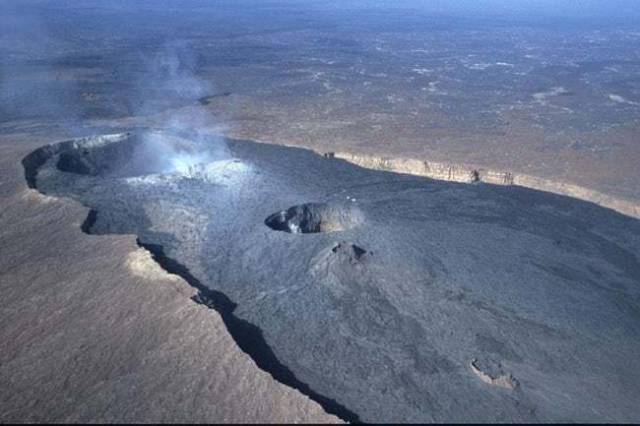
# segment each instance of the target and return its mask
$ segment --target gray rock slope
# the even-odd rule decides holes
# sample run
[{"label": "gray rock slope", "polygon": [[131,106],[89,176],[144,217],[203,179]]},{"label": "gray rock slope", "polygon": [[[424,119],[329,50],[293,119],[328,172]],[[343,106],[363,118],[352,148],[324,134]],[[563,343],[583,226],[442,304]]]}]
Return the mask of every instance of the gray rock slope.
[{"label": "gray rock slope", "polygon": [[[418,177],[362,169],[341,160],[323,158],[305,150],[257,144],[245,141],[228,141],[229,158],[184,168],[170,168],[145,147],[141,134],[87,139],[42,151],[29,177],[44,194],[75,198],[95,211],[83,227],[93,234],[133,234],[166,266],[200,289],[200,301],[220,309],[235,340],[274,376],[301,389],[347,420],[384,422],[539,421],[640,421],[640,222],[589,203],[523,188],[445,183]],[[175,157],[190,155],[182,141]],[[137,164],[140,149],[148,161]]]}]

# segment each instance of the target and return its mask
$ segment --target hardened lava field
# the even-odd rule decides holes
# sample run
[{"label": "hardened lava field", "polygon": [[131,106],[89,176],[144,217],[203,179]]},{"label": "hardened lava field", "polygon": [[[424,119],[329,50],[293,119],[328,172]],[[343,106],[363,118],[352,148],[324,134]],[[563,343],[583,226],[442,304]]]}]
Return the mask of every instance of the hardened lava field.
[{"label": "hardened lava field", "polygon": [[[36,152],[25,160],[27,172],[43,194],[76,199],[96,212],[88,232],[96,234],[131,233],[156,254],[160,264],[176,270],[204,294],[225,301],[234,339],[244,339],[236,330],[251,329],[260,339],[253,348],[245,339],[240,346],[275,377],[298,388],[345,419],[367,421],[550,421],[559,419],[588,420],[597,412],[602,420],[628,420],[638,416],[637,396],[640,376],[639,342],[632,337],[640,320],[639,222],[593,204],[523,188],[449,183],[393,173],[367,170],[304,150],[226,139],[215,143],[162,132],[141,132],[68,141]],[[144,148],[149,137],[164,151],[155,161]],[[150,161],[138,165],[135,152],[141,150]]]}]

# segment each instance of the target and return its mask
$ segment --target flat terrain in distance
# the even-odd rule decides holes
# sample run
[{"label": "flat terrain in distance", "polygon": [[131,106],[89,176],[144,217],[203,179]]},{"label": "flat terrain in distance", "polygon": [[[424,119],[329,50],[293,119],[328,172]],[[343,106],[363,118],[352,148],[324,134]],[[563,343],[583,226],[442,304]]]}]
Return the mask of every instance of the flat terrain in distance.
[{"label": "flat terrain in distance", "polygon": [[575,184],[638,202],[640,198],[640,146],[637,142],[640,125],[640,31],[635,21],[520,17],[490,18],[429,13],[395,6],[371,8],[316,2],[239,2],[195,2],[195,9],[168,3],[140,2],[137,10],[91,2],[78,3],[71,9],[46,3],[29,9],[34,15],[21,16],[13,27],[7,24],[0,42],[2,58],[2,131],[10,131],[17,121],[40,118],[62,118],[69,126],[86,125],[86,119],[123,119],[190,104],[200,97],[209,123],[214,122],[232,136],[279,144],[305,146],[321,151],[347,151],[358,154],[412,158],[520,173]]}]

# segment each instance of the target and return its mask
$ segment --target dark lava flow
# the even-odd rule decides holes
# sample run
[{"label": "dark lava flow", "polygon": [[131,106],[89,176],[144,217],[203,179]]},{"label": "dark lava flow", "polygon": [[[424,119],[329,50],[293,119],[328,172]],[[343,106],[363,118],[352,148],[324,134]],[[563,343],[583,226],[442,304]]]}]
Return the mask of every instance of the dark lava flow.
[{"label": "dark lava flow", "polygon": [[23,161],[28,184],[47,194],[74,198],[92,209],[83,228],[94,234],[132,233],[167,271],[179,274],[199,291],[196,301],[218,310],[238,345],[276,379],[300,390],[345,420],[371,422],[504,422],[601,421],[632,422],[640,417],[640,358],[640,222],[586,202],[522,188],[437,182],[419,177],[367,170],[304,150],[227,140],[233,158],[194,167],[188,142],[169,135],[165,146],[143,145],[144,136],[135,134],[70,141],[38,149]]},{"label": "dark lava flow", "polygon": [[325,411],[351,423],[361,423],[357,415],[333,400],[315,392],[306,384],[297,379],[294,374],[279,361],[272,350],[266,342],[260,329],[254,325],[233,315],[237,305],[228,298],[224,293],[209,289],[193,276],[185,266],[165,255],[162,246],[148,243],[144,243],[137,239],[137,244],[151,252],[153,258],[166,271],[180,276],[190,285],[198,290],[198,294],[192,298],[195,302],[216,310],[221,316],[228,330],[240,348],[254,360],[259,368],[271,374],[274,379],[299,391],[321,405]]},{"label": "dark lava flow", "polygon": [[[346,422],[358,424],[362,423],[356,414],[352,412],[334,400],[326,397],[315,392],[306,384],[297,379],[294,374],[279,361],[272,350],[266,342],[260,328],[233,315],[237,305],[228,298],[224,293],[208,288],[192,275],[187,267],[165,255],[163,247],[157,244],[144,243],[137,237],[136,242],[138,246],[147,250],[152,254],[152,258],[166,271],[181,277],[199,292],[192,298],[194,302],[215,310],[220,314],[227,329],[239,348],[251,357],[259,368],[267,372],[277,381],[295,389],[321,405],[326,412],[337,416]],[[27,156],[23,161],[25,176],[29,187],[37,189],[36,182],[37,170],[46,160],[47,155],[37,151]],[[64,171],[81,174],[94,174],[86,163],[63,151],[58,158],[57,169]],[[90,209],[86,218],[81,225],[81,230],[87,234],[92,234],[91,229],[98,219],[98,211]],[[50,151],[52,147],[45,147],[42,152]]]}]

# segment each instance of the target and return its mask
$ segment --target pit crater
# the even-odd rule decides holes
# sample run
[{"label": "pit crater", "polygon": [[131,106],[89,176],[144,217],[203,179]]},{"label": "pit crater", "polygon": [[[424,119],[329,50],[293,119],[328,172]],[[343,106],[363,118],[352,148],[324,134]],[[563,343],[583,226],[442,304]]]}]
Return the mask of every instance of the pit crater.
[{"label": "pit crater", "polygon": [[155,174],[179,172],[185,174],[201,164],[209,162],[214,158],[218,159],[221,155],[214,155],[209,147],[205,144],[192,139],[187,139],[166,132],[155,131],[136,134],[129,134],[102,136],[75,142],[59,153],[56,163],[56,168],[60,171],[73,174],[106,178],[121,178],[138,177]]},{"label": "pit crater", "polygon": [[297,234],[318,233],[324,233],[344,231],[359,226],[363,221],[363,214],[356,206],[347,204],[318,203],[312,202],[293,206],[287,209],[269,215],[265,220],[265,225],[274,230]]}]

